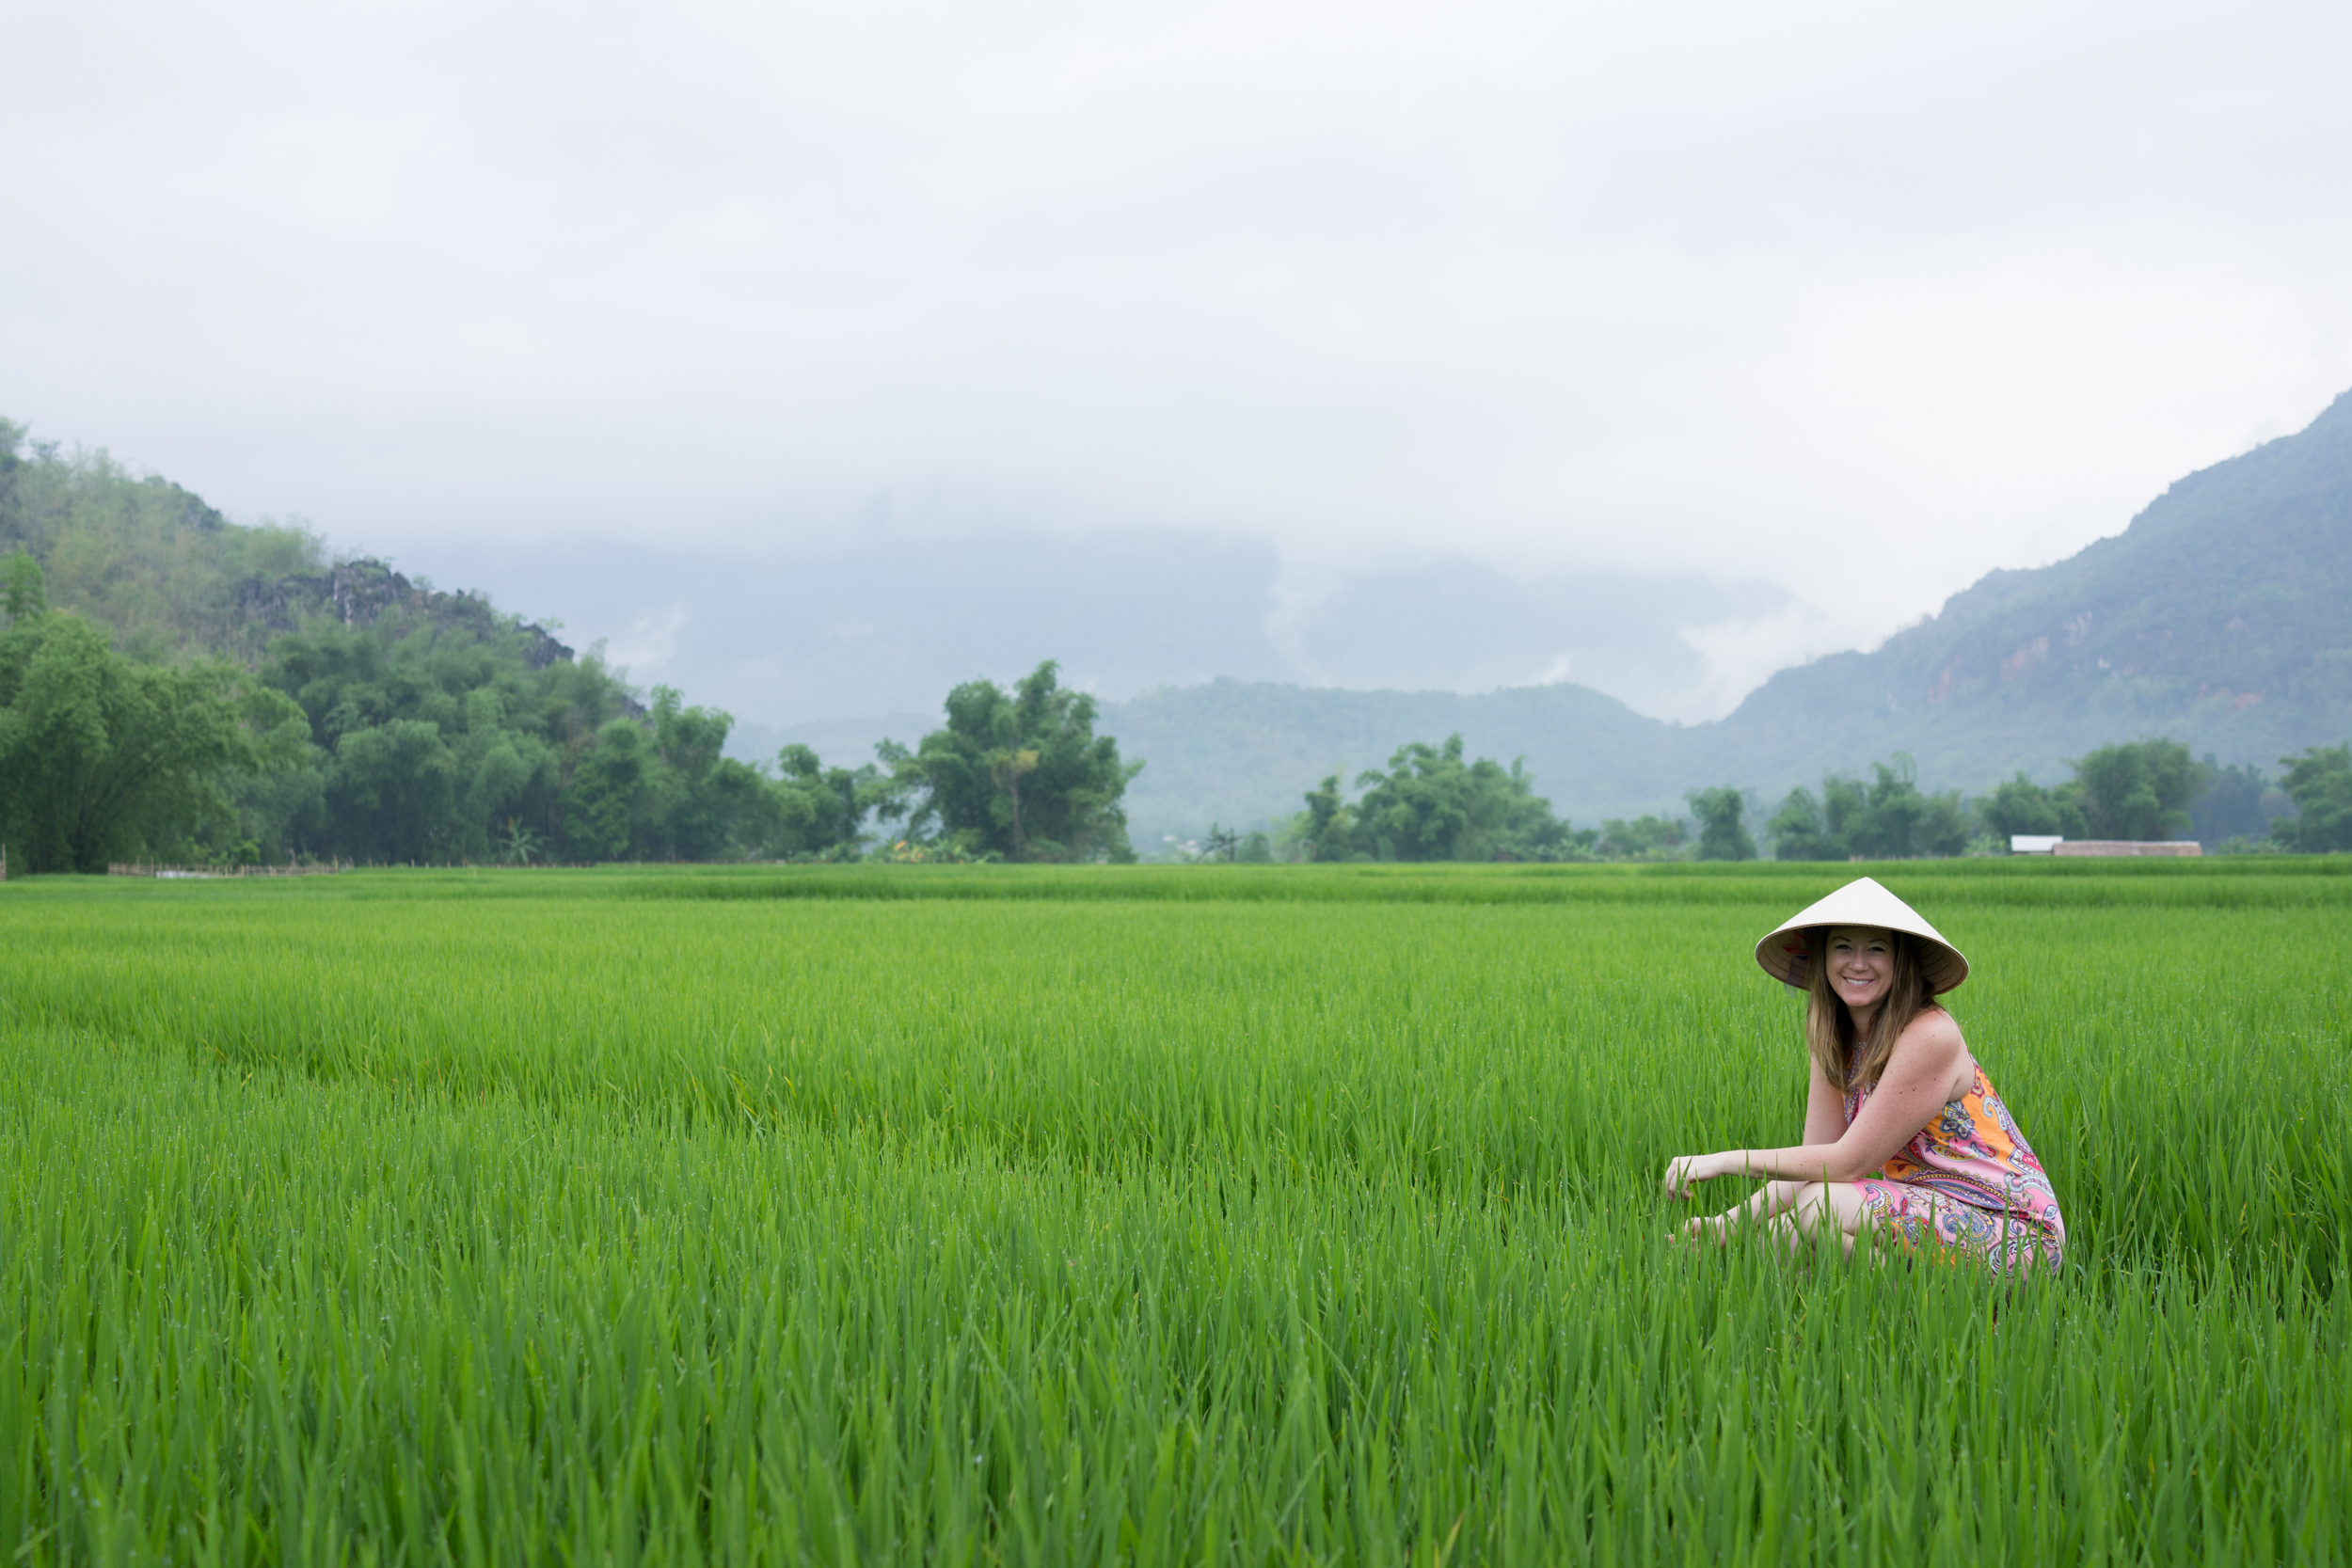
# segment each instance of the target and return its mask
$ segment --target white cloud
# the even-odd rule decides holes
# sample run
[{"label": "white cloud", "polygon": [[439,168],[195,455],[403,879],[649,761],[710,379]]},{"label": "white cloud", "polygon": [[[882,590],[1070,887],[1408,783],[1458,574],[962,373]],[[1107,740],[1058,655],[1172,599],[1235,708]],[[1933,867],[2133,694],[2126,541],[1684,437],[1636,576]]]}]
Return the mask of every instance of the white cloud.
[{"label": "white cloud", "polygon": [[[12,196],[0,214],[0,411],[172,473],[235,513],[304,512],[339,542],[428,564],[437,543],[602,538],[811,550],[880,513],[941,531],[1184,526],[1272,540],[1301,584],[1375,555],[1443,551],[1518,569],[1698,570],[1770,578],[1822,610],[1821,636],[1872,641],[1992,566],[2048,561],[2114,529],[2182,470],[2232,454],[2252,430],[2296,427],[2352,380],[2352,12],[2329,4],[1964,8],[1316,4],[548,7],[36,2],[13,7],[0,137],[11,150]],[[1780,632],[1720,634],[1725,657],[1762,657]]]},{"label": "white cloud", "polygon": [[656,673],[676,655],[677,635],[687,623],[687,613],[682,606],[672,605],[658,615],[637,618],[618,640],[609,642],[604,650],[608,665],[641,679]]},{"label": "white cloud", "polygon": [[1661,717],[1694,721],[1724,717],[1775,670],[1801,663],[1847,645],[1836,624],[1815,606],[1793,601],[1770,613],[1677,628],[1682,639],[1700,654],[1704,668],[1699,677],[1650,711]]}]

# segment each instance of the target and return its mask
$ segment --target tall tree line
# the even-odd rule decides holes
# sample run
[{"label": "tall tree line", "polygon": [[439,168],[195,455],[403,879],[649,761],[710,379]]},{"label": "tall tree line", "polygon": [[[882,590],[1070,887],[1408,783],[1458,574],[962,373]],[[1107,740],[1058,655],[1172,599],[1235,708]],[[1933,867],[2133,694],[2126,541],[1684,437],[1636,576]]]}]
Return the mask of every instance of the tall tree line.
[{"label": "tall tree line", "polygon": [[877,765],[828,768],[807,747],[787,747],[771,767],[725,755],[732,719],[661,686],[641,705],[596,655],[534,663],[533,630],[507,624],[487,634],[385,617],[365,627],[320,623],[274,638],[255,667],[209,657],[157,664],[126,656],[87,617],[49,606],[40,565],[22,552],[0,560],[0,836],[19,871],[90,871],[131,857],[224,864],[335,860],[376,863],[848,859],[866,851],[876,830],[894,828],[882,851],[907,858],[1053,861],[1132,859],[1120,797],[1139,764],[1121,762],[1115,739],[1092,734],[1093,699],[1061,687],[1049,660],[1008,692],[984,680],[956,688],[944,724],[912,748],[885,741]]}]

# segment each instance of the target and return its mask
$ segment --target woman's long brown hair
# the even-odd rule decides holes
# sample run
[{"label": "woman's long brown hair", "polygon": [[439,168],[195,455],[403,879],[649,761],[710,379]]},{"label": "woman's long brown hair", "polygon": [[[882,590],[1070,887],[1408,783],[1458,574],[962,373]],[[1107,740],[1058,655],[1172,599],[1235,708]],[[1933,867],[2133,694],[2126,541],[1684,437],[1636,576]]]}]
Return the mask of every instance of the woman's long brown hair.
[{"label": "woman's long brown hair", "polygon": [[1831,987],[1828,939],[1831,927],[1807,932],[1810,954],[1805,1034],[1809,1052],[1829,1083],[1841,1090],[1876,1086],[1901,1032],[1921,1013],[1936,1006],[1927,984],[1918,942],[1906,932],[1889,931],[1893,971],[1888,990],[1876,1010],[1868,1037],[1859,1041],[1851,1012]]}]

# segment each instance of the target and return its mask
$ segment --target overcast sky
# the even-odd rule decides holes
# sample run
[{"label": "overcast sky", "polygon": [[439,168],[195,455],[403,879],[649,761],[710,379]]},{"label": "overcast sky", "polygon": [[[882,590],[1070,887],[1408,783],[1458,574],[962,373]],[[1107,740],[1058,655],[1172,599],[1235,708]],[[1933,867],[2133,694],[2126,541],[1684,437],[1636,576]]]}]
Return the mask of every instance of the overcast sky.
[{"label": "overcast sky", "polygon": [[1763,579],[1794,598],[1761,619],[1692,623],[1692,644],[1743,678],[1705,682],[1711,712],[1784,659],[1878,639],[1994,566],[2045,563],[2117,529],[2175,476],[2303,424],[2352,378],[2352,6],[1320,4],[516,5],[8,2],[0,93],[0,413],[184,482],[238,518],[304,516],[332,540],[435,575],[436,551],[529,550],[563,537],[787,560],[857,536],[1201,531],[1276,552],[1279,620],[1362,567],[1456,556],[1532,579],[1581,571]]}]

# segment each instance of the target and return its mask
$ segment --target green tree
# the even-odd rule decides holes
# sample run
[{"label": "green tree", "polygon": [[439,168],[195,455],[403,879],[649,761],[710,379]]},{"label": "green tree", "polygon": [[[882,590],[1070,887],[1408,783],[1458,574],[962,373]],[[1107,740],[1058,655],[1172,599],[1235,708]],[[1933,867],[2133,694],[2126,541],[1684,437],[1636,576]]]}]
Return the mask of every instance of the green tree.
[{"label": "green tree", "polygon": [[2285,814],[2290,800],[2261,767],[2250,763],[2221,767],[2216,756],[2209,752],[2201,762],[2205,786],[2192,806],[2192,832],[2210,849],[2231,840],[2266,840],[2272,820]]},{"label": "green tree", "polygon": [[340,736],[335,752],[334,794],[344,830],[341,836],[362,859],[387,861],[413,859],[430,862],[462,855],[453,808],[460,784],[457,759],[436,725],[426,720],[392,719],[384,723],[353,729]]},{"label": "green tree", "polygon": [[1871,782],[1864,787],[1861,809],[1842,824],[1842,836],[1850,853],[1885,859],[1947,857],[1963,853],[1969,836],[1966,810],[1958,790],[1929,796],[1917,787],[1915,763],[1908,753],[1897,752],[1889,762],[1873,762]]},{"label": "green tree", "polygon": [[780,785],[750,765],[723,753],[734,719],[724,711],[687,705],[675,688],[656,687],[648,723],[651,752],[642,784],[644,796],[634,816],[629,853],[633,858],[699,861],[724,860],[773,834]]},{"label": "green tree", "polygon": [[1795,862],[1827,861],[1844,858],[1827,832],[1820,801],[1808,788],[1797,786],[1785,798],[1766,826],[1776,860]]},{"label": "green tree", "polygon": [[578,858],[593,861],[617,861],[628,857],[637,818],[639,796],[653,758],[644,729],[630,719],[617,718],[604,725],[576,768],[565,800],[564,829],[567,845]]},{"label": "green tree", "polygon": [[1685,799],[1701,826],[1697,858],[1709,861],[1745,861],[1756,858],[1756,845],[1741,820],[1745,801],[1740,791],[1728,785],[1691,790]]},{"label": "green tree", "polygon": [[2013,778],[1995,786],[1990,795],[1976,801],[1977,813],[1990,830],[2004,837],[2020,834],[2079,837],[2089,836],[2078,788],[2071,784],[2051,790],[2036,784],[2021,769]]},{"label": "green tree", "polygon": [[1465,762],[1463,738],[1456,733],[1439,747],[1414,741],[1397,749],[1385,773],[1367,770],[1357,782],[1366,791],[1356,803],[1354,838],[1381,860],[1416,861],[1557,860],[1570,839],[1567,827],[1553,815],[1549,801],[1534,794],[1534,781],[1519,762],[1506,769],[1491,757]]},{"label": "green tree", "polygon": [[1860,781],[1839,774],[1826,774],[1823,779],[1822,812],[1825,841],[1834,851],[1833,859],[1844,859],[1871,852],[1868,847],[1876,836],[1874,824],[1870,820],[1869,788]]},{"label": "green tree", "polygon": [[2283,847],[2308,852],[2352,852],[2352,745],[2332,748],[2312,748],[2299,754],[2280,759],[2286,770],[2280,782],[2286,793],[2298,808],[2298,816],[2278,818],[2271,823],[2271,837]]},{"label": "green tree", "polygon": [[1631,819],[1605,819],[1595,848],[1599,859],[1610,860],[1670,861],[1683,859],[1689,840],[1688,824],[1682,820],[1646,815]]},{"label": "green tree", "polygon": [[498,859],[502,863],[527,867],[540,854],[543,847],[541,837],[536,831],[511,816],[506,821],[505,835],[500,846]]},{"label": "green tree", "polygon": [[[319,856],[436,863],[515,857],[516,842],[556,858],[715,859],[748,853],[838,851],[840,810],[803,779],[778,779],[723,753],[732,720],[657,688],[649,711],[592,655],[576,660],[546,629],[497,612],[481,595],[442,593],[367,559],[333,562],[305,531],[238,526],[176,484],[130,475],[103,453],[67,458],[0,420],[0,602],[24,620],[49,604],[84,615],[135,665],[183,663],[190,654],[214,649],[257,668],[262,683],[296,702],[305,720],[292,767],[259,773],[230,768],[218,781],[227,814],[211,813],[163,839],[187,858]],[[628,719],[644,732],[645,756],[620,756],[632,743],[602,744],[612,721]]]},{"label": "green tree", "polygon": [[854,853],[862,841],[865,816],[888,787],[882,774],[870,764],[856,769],[824,767],[813,749],[797,744],[785,747],[777,757],[781,776],[770,795],[772,810],[763,828],[761,841],[767,852],[779,858],[845,857]]},{"label": "green tree", "polygon": [[875,801],[885,818],[906,816],[910,839],[921,842],[935,834],[944,847],[970,855],[993,854],[1015,861],[1133,861],[1121,800],[1128,783],[1144,765],[1121,763],[1115,738],[1092,734],[1098,706],[1091,695],[1059,687],[1057,663],[1047,659],[1009,693],[985,679],[960,685],[946,698],[946,726],[925,736],[914,752],[888,740],[877,750],[892,779]]},{"label": "green tree", "polygon": [[39,564],[29,553],[20,550],[0,559],[0,612],[4,612],[11,623],[34,619],[46,612],[47,605],[44,576]]},{"label": "green tree", "polygon": [[86,619],[42,609],[37,581],[13,571],[7,579],[10,625],[0,636],[0,842],[10,844],[12,863],[31,872],[92,871],[183,837],[205,821],[230,817],[224,777],[292,765],[300,735],[299,716],[283,698],[258,687],[235,667],[209,660],[170,667],[139,664],[124,657]]},{"label": "green tree", "polygon": [[[463,862],[492,858],[512,817],[531,827],[554,854],[564,855],[563,795],[573,768],[608,720],[640,709],[596,657],[550,658],[546,633],[485,612],[477,624],[415,623],[390,615],[363,626],[317,619],[271,641],[262,676],[297,701],[310,722],[316,789],[249,790],[240,809],[292,848],[367,862]],[[404,781],[396,771],[412,761],[428,768],[428,776]]]},{"label": "green tree", "polygon": [[1836,773],[1825,775],[1820,800],[1803,788],[1792,790],[1767,827],[1774,841],[1775,858],[1785,860],[1895,859],[1954,856],[1964,851],[1970,833],[1969,813],[1958,790],[1930,795],[1918,789],[1912,757],[1899,752],[1888,762],[1874,762],[1868,783]]},{"label": "green tree", "polygon": [[2087,835],[2091,838],[2141,841],[2171,839],[2187,833],[2192,823],[2188,808],[2203,786],[2204,776],[2188,747],[2175,740],[2155,739],[2107,746],[2090,752],[2074,764]]},{"label": "green tree", "polygon": [[1355,841],[1356,816],[1343,799],[1340,775],[1327,775],[1317,788],[1305,794],[1306,810],[1298,828],[1308,860],[1322,862],[1343,861],[1359,852],[1369,857],[1369,851],[1359,850]]},{"label": "green tree", "polygon": [[558,858],[601,858],[565,839],[573,812],[565,793],[606,722],[628,716],[631,700],[596,657],[536,662],[540,634],[494,620],[475,628],[379,622],[371,627],[315,623],[273,640],[262,678],[295,700],[310,721],[315,785],[247,789],[240,811],[288,848],[368,862],[457,862],[493,859],[510,837],[510,820],[526,826]]}]

